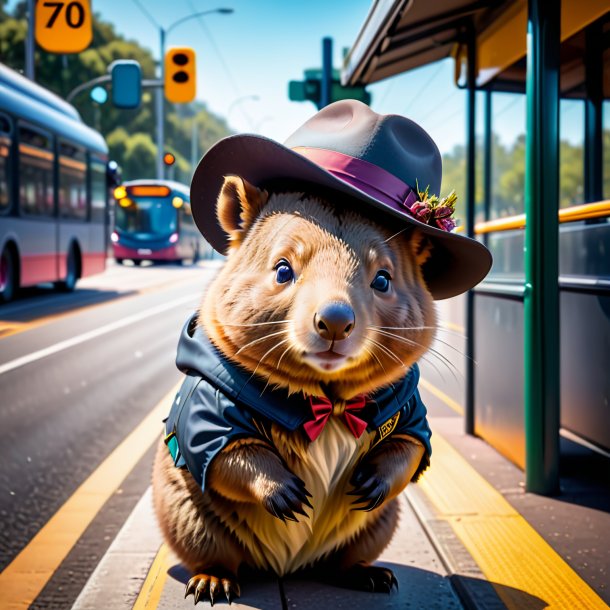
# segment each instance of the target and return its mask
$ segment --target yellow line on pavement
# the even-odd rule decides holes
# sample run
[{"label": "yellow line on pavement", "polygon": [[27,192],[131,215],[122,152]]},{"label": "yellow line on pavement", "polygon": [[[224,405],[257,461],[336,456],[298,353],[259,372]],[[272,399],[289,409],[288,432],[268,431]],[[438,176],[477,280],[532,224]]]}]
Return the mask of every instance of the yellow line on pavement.
[{"label": "yellow line on pavement", "polygon": [[461,405],[428,381],[420,377],[419,383],[421,387],[438,398],[442,401],[453,410],[462,416],[464,413],[463,407]]},{"label": "yellow line on pavement", "polygon": [[169,547],[163,542],[154,560],[132,610],[152,610],[156,609],[159,603],[168,574],[170,566],[169,557]]},{"label": "yellow line on pavement", "polygon": [[418,484],[436,510],[435,518],[446,520],[476,562],[487,579],[491,582],[500,598],[509,609],[520,610],[531,608],[556,608],[592,610],[608,607],[589,586],[509,503],[502,495],[479,474],[442,436],[435,432],[432,437],[433,455],[432,465]]},{"label": "yellow line on pavement", "polygon": [[33,602],[105,503],[115,492],[126,477],[162,432],[162,418],[166,415],[178,389],[178,383],[154,408],[145,418],[115,449],[38,532],[30,542],[0,574],[0,608],[26,608]]}]

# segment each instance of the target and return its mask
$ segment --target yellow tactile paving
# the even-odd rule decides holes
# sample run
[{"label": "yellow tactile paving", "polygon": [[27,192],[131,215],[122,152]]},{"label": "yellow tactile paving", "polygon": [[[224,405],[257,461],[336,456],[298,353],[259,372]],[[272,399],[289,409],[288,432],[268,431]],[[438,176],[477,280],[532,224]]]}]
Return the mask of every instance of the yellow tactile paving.
[{"label": "yellow tactile paving", "polygon": [[178,383],[154,408],[138,426],[126,437],[40,530],[30,542],[0,574],[0,608],[26,608],[32,603],[99,511],[155,440],[160,437],[162,429],[161,422],[179,387]]},{"label": "yellow tactile paving", "polygon": [[[495,587],[498,594],[509,609],[523,610],[529,607],[539,609],[541,599],[546,605],[541,607],[571,610],[595,610],[609,607],[602,600],[503,497],[437,432],[432,436],[433,452],[432,466],[421,479],[420,486],[437,511],[436,517],[447,521],[487,578]],[[524,605],[523,592],[531,596],[531,605]]]}]

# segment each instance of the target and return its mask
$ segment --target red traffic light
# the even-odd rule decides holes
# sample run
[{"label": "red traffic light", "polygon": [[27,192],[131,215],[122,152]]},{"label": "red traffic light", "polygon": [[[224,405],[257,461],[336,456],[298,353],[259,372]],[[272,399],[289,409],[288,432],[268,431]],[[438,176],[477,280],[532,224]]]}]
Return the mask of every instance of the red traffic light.
[{"label": "red traffic light", "polygon": [[163,157],[163,160],[164,164],[168,166],[172,166],[175,162],[175,157],[172,153],[166,152]]}]

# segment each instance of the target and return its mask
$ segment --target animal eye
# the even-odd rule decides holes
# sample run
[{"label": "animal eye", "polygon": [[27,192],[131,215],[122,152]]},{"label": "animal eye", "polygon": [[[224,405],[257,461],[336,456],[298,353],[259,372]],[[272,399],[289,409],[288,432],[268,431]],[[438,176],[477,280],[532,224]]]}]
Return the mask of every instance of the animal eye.
[{"label": "animal eye", "polygon": [[277,283],[282,284],[290,281],[294,278],[294,274],[293,270],[290,265],[286,260],[280,260],[275,267],[276,275],[276,279]]},{"label": "animal eye", "polygon": [[376,275],[370,286],[377,291],[386,293],[389,290],[391,277],[389,273],[385,270],[379,270]]}]

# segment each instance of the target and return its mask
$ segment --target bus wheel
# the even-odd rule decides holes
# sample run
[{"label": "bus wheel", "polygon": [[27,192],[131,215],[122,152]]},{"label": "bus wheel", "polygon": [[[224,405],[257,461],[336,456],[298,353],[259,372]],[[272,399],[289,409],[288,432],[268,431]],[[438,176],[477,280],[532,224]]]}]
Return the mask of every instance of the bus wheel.
[{"label": "bus wheel", "polygon": [[116,258],[118,259],[115,259],[117,264],[122,265],[124,261],[124,259],[120,258]]},{"label": "bus wheel", "polygon": [[78,264],[76,251],[73,245],[69,251],[66,264],[66,276],[64,280],[55,283],[56,288],[64,292],[72,292],[75,288],[78,277]]},{"label": "bus wheel", "polygon": [[12,300],[16,291],[16,273],[14,257],[12,251],[5,247],[0,259],[0,303],[4,302],[8,302]]},{"label": "bus wheel", "polygon": [[140,266],[142,262],[142,260],[138,259],[134,259],[133,262],[135,266]]}]

